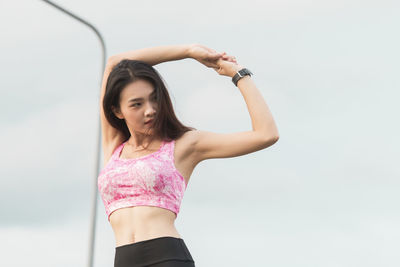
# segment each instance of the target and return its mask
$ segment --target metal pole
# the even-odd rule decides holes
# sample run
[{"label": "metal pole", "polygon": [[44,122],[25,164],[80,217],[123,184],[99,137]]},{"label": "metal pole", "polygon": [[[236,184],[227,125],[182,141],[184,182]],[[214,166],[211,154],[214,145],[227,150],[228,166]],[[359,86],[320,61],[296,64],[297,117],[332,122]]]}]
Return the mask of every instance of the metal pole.
[{"label": "metal pole", "polygon": [[[100,148],[101,144],[100,137],[101,133],[100,131],[101,127],[100,122],[100,118],[98,115],[98,120],[97,142],[97,148],[95,152],[96,162],[94,171],[95,175],[93,180],[92,201],[92,205],[90,226],[89,253],[87,267],[93,267],[93,263],[94,249],[95,238],[97,202],[97,178],[99,174],[100,158]],[[95,33],[99,39],[101,44],[102,50],[102,66],[100,78],[100,86],[101,88],[102,77],[105,68],[106,62],[105,42],[98,30],[92,25],[88,22],[67,10],[52,2],[47,0],[42,0],[63,12],[67,14],[91,28]]]}]

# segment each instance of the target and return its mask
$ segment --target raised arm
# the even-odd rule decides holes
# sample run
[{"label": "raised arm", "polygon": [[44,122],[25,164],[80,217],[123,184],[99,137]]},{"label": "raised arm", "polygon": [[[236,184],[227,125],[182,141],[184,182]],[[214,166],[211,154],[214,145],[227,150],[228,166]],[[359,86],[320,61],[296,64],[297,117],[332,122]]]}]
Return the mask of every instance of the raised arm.
[{"label": "raised arm", "polygon": [[[195,162],[199,162],[205,159],[234,157],[247,154],[269,147],[278,141],[279,137],[278,130],[273,117],[266,102],[250,76],[245,76],[237,82],[237,86],[245,100],[252,124],[252,130],[230,133],[216,133],[207,131],[197,130],[192,132],[194,157]],[[218,67],[214,68],[219,74],[232,78],[242,67],[231,57],[234,60],[226,60],[230,57],[224,56],[217,60]]]},{"label": "raised arm", "polygon": [[132,50],[114,55],[109,58],[108,63],[113,66],[119,62],[124,59],[138,60],[143,61],[153,66],[163,62],[179,60],[187,58],[192,58],[197,60],[208,67],[217,67],[216,60],[222,56],[222,53],[218,53],[214,50],[202,45],[198,44],[183,44],[179,45],[168,45],[149,47],[133,50]]},{"label": "raised arm", "polygon": [[114,66],[124,59],[139,60],[143,61],[151,65],[155,65],[163,62],[183,59],[186,58],[192,58],[197,60],[208,67],[212,68],[217,67],[216,61],[224,54],[218,53],[214,50],[199,44],[184,44],[182,45],[168,45],[151,47],[133,50],[114,55],[108,58],[107,64],[103,76],[100,98],[100,111],[102,131],[102,143],[104,150],[104,158],[106,163],[116,147],[123,141],[124,137],[119,131],[110,125],[105,116],[102,104],[106,88],[107,79]]}]

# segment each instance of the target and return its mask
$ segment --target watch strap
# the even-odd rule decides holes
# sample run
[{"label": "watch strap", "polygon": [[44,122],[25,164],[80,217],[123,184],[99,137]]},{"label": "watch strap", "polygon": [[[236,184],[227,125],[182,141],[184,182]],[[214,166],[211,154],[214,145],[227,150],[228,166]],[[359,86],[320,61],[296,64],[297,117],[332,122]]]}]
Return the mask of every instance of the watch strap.
[{"label": "watch strap", "polygon": [[249,70],[250,69],[244,68],[238,71],[237,72],[232,78],[232,82],[237,86],[238,81],[245,76],[248,75],[250,76],[254,74]]}]

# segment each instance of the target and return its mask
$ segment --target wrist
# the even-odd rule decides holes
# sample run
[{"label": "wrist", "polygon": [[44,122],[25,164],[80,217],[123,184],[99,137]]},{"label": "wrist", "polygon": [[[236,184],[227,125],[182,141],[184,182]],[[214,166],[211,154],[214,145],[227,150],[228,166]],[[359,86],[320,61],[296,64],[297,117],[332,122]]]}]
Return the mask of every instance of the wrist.
[{"label": "wrist", "polygon": [[233,71],[230,75],[231,79],[232,78],[236,75],[238,71],[244,68],[245,67],[240,66],[242,65],[237,64],[235,65],[234,66]]},{"label": "wrist", "polygon": [[195,58],[193,57],[192,48],[193,48],[195,44],[191,43],[193,44],[189,44],[185,45],[185,54],[186,58]]}]

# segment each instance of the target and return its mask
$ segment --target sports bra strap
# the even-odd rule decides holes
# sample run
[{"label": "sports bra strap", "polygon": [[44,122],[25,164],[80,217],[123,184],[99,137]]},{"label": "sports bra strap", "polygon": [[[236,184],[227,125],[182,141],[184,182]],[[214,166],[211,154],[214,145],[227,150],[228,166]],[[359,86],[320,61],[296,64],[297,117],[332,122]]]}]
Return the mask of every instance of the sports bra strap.
[{"label": "sports bra strap", "polygon": [[124,144],[124,142],[120,144],[115,150],[112,155],[113,160],[114,159],[118,158],[119,155],[121,150],[122,150],[122,148]]}]

